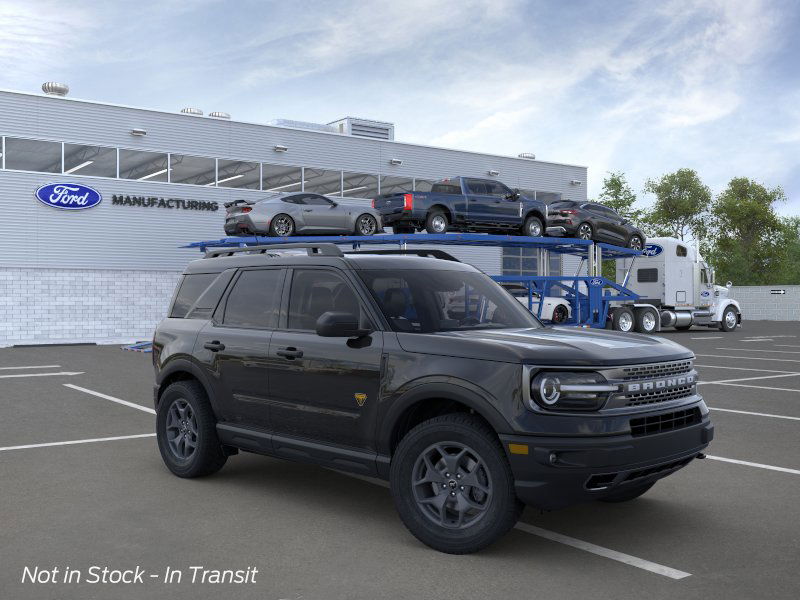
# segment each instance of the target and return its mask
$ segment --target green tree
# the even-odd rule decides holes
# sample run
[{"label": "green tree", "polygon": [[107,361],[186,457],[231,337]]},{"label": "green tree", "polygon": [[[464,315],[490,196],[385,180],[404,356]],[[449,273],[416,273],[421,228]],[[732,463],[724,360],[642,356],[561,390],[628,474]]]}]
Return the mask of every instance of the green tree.
[{"label": "green tree", "polygon": [[637,197],[628,183],[624,173],[620,172],[608,172],[603,184],[603,188],[598,201],[602,204],[614,210],[622,216],[627,219],[638,225],[641,220],[643,215],[643,211],[634,207]]},{"label": "green tree", "polygon": [[757,285],[787,283],[786,279],[792,277],[789,271],[789,248],[793,246],[793,252],[797,252],[798,232],[796,220],[782,220],[775,212],[774,204],[785,200],[784,191],[779,187],[770,189],[745,177],[731,179],[725,190],[716,197],[711,208],[711,221],[713,232],[708,258],[717,271],[719,281],[731,280],[738,285]]},{"label": "green tree", "polygon": [[645,215],[643,221],[649,232],[655,235],[676,237],[682,240],[692,239],[699,240],[704,238],[707,232],[706,219],[712,197],[710,189],[704,185],[695,171],[687,168],[682,168],[673,173],[666,174],[657,180],[648,179],[643,190],[656,196],[655,204]]}]

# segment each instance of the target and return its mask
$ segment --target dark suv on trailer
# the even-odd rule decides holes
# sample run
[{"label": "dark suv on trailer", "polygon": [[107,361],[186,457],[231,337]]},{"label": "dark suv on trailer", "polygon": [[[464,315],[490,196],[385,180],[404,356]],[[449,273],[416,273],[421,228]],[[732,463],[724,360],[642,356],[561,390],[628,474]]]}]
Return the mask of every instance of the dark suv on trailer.
[{"label": "dark suv on trailer", "polygon": [[468,553],[487,546],[512,527],[526,504],[549,510],[592,499],[618,503],[643,495],[657,480],[689,464],[708,444],[714,433],[705,404],[697,392],[692,352],[666,339],[617,332],[547,328],[489,277],[469,265],[441,259],[371,253],[344,254],[334,245],[287,245],[213,250],[187,267],[166,319],[156,329],[153,346],[158,447],[168,468],[181,478],[208,475],[220,469],[232,453],[247,451],[388,479],[397,510],[408,529],[423,542],[446,553]]}]

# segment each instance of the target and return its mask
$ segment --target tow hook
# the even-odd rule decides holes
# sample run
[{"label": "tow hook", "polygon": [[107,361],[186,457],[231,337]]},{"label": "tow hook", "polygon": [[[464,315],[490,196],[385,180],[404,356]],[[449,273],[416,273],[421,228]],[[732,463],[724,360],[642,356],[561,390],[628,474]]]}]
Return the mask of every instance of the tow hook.
[{"label": "tow hook", "polygon": [[703,453],[698,453],[696,456],[697,459],[706,459],[706,455]]}]

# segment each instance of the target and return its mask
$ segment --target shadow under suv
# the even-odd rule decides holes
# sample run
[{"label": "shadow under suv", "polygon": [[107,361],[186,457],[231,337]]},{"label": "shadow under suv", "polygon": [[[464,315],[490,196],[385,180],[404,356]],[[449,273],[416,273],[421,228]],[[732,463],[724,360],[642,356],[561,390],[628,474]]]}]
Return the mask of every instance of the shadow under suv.
[{"label": "shadow under suv", "polygon": [[176,291],[168,317],[157,326],[153,346],[158,447],[168,468],[181,478],[213,474],[237,451],[248,451],[387,479],[401,520],[416,537],[433,548],[450,553],[474,552],[493,542],[516,523],[524,504],[549,510],[591,500],[619,502],[633,499],[698,456],[714,436],[707,409],[697,391],[692,352],[668,339],[606,331],[546,327],[490,278],[469,265],[433,258],[362,253],[344,255],[334,244],[291,245],[209,250],[204,258],[190,263]]}]

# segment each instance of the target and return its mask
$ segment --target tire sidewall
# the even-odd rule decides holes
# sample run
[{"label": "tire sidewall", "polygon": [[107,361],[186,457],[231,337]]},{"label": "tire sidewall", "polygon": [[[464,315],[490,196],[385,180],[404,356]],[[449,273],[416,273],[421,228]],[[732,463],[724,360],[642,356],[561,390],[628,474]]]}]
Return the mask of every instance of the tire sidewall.
[{"label": "tire sidewall", "polygon": [[[361,213],[357,218],[355,222],[355,226],[354,231],[357,236],[368,236],[375,235],[378,230],[378,225],[377,220],[374,216],[367,213]],[[364,217],[367,217],[373,221],[374,228],[372,234],[365,234],[361,232],[359,224]]]},{"label": "tire sidewall", "polygon": [[[594,230],[590,223],[585,222],[581,222],[576,230],[576,236],[580,239],[585,239],[592,240],[594,236]],[[588,227],[590,232],[588,238],[581,238],[580,231],[584,226]]]},{"label": "tire sidewall", "polygon": [[[530,216],[526,218],[523,227],[523,235],[529,237],[542,237],[544,234],[544,227],[543,223],[541,219],[535,216]],[[531,227],[534,223],[538,224],[539,228],[539,234],[535,236],[530,234]]]},{"label": "tire sidewall", "polygon": [[[446,214],[442,211],[437,209],[430,212],[427,216],[425,230],[426,228],[427,233],[434,234],[442,234],[446,233],[449,225],[449,220]],[[445,226],[443,231],[436,231],[433,225],[433,219],[438,216],[442,216],[445,220]]]},{"label": "tire sidewall", "polygon": [[728,305],[722,314],[722,319],[720,323],[720,327],[722,331],[729,332],[734,331],[738,325],[738,323],[732,327],[728,327],[726,317],[728,313],[732,313],[736,316],[736,312],[734,308]]},{"label": "tire sidewall", "polygon": [[[296,226],[294,220],[288,215],[284,213],[280,213],[271,219],[270,225],[269,232],[271,236],[276,237],[289,237],[293,236],[296,230]],[[284,235],[280,235],[275,231],[274,226],[275,221],[282,217],[284,217],[290,220],[291,226],[291,230],[288,234]]]}]

